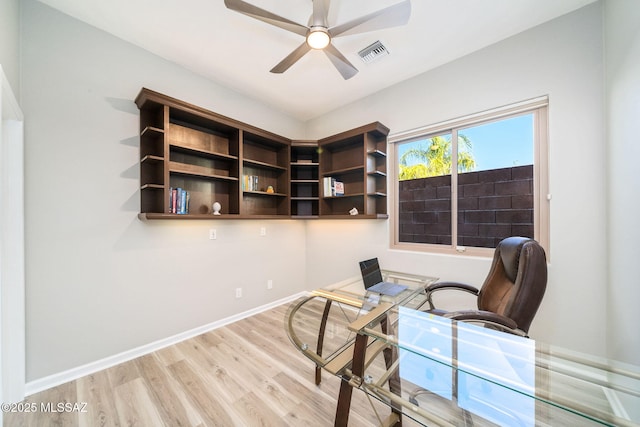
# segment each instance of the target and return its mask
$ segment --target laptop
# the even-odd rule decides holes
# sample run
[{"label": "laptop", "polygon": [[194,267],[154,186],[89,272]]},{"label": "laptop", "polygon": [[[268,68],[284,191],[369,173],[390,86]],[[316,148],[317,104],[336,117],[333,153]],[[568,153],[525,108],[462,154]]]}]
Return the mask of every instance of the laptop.
[{"label": "laptop", "polygon": [[371,259],[359,262],[359,263],[365,288],[368,292],[374,292],[390,296],[396,296],[408,287],[405,285],[398,284],[383,281],[377,257]]}]

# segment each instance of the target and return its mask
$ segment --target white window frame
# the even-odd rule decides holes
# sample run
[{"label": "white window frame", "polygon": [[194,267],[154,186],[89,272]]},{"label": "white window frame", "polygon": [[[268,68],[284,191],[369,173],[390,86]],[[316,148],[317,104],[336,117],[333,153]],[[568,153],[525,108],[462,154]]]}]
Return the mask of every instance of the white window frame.
[{"label": "white window frame", "polygon": [[[388,139],[390,158],[390,184],[392,209],[390,234],[391,249],[475,256],[492,257],[494,248],[464,247],[457,246],[457,168],[453,168],[451,179],[452,245],[403,242],[399,242],[399,214],[398,145],[413,140],[451,132],[453,141],[457,141],[457,129],[489,123],[524,114],[533,113],[534,117],[534,177],[534,237],[544,248],[550,258],[550,224],[549,203],[551,199],[549,192],[549,179],[548,96],[536,98],[462,117],[406,131],[391,134]],[[457,144],[452,144],[453,155],[457,156]]]}]

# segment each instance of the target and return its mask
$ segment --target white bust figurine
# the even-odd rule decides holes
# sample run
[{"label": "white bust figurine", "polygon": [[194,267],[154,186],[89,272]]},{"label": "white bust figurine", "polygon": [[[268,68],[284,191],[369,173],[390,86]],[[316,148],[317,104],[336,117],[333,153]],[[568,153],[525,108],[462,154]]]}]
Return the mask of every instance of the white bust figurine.
[{"label": "white bust figurine", "polygon": [[213,215],[220,215],[221,205],[219,202],[214,202],[212,206],[212,211]]}]

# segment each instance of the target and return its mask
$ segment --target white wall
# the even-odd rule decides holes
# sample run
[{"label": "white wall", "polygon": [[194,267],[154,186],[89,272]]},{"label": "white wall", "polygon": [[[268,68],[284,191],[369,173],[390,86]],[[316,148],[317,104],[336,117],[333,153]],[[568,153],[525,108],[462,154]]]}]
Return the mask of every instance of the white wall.
[{"label": "white wall", "polygon": [[[22,188],[9,189],[9,185],[18,181],[22,182],[21,166],[10,163],[22,158],[22,116],[18,121],[14,113],[20,113],[18,104],[20,84],[19,62],[20,34],[19,30],[20,0],[0,0],[0,87],[0,143],[0,182],[1,193],[0,198],[4,201],[11,199],[20,200],[22,196]],[[0,250],[0,292],[0,318],[3,322],[0,326],[0,400],[4,402],[20,399],[24,392],[24,275],[23,254],[19,252],[9,252]],[[13,226],[14,230],[0,230],[0,247],[9,248],[12,244],[19,243],[19,249],[23,247],[22,232],[22,219],[15,216],[0,213],[0,227]],[[16,228],[15,219],[20,220],[20,228]],[[19,209],[12,214],[21,214]],[[15,264],[15,260],[20,260],[20,264]],[[4,425],[1,416],[0,426]],[[9,242],[8,235],[14,240]],[[10,322],[12,328],[7,327]],[[19,276],[20,281],[15,280]]]},{"label": "white wall", "polygon": [[610,333],[608,341],[609,357],[640,365],[640,333],[636,330],[640,320],[638,305],[640,301],[640,247],[637,243],[640,239],[640,228],[637,223],[640,210],[640,180],[637,174],[637,161],[640,157],[640,53],[640,2],[633,0],[610,0],[605,2],[605,43],[607,107],[607,132],[609,180],[608,220],[609,234],[609,305]]},{"label": "white wall", "polygon": [[19,55],[20,45],[19,41],[20,37],[20,28],[19,24],[20,8],[20,0],[0,0],[0,64],[16,98],[19,100],[20,92],[20,66]]},{"label": "white wall", "polygon": [[0,205],[12,207],[0,210],[0,385],[0,400],[4,402],[17,402],[23,399],[25,391],[25,266],[24,255],[24,139],[23,114],[0,65]]},{"label": "white wall", "polygon": [[[550,98],[550,189],[553,196],[551,207],[551,261],[547,293],[530,332],[535,339],[601,355],[605,354],[607,253],[605,196],[606,192],[605,151],[603,124],[603,90],[601,5],[596,3],[375,94],[308,123],[308,137],[334,132],[377,120],[390,127],[393,133],[544,95]],[[388,240],[388,222],[353,226],[334,234],[322,223],[309,224],[308,261],[321,254],[325,265],[333,265],[333,277],[354,270],[352,261],[360,255],[377,253],[386,268],[430,274],[446,279],[461,280],[480,285],[489,267],[490,259],[408,253],[390,250],[379,242]],[[311,286],[318,285],[321,270],[310,267],[308,280]],[[334,241],[350,249],[329,250]],[[359,236],[365,227],[369,235],[364,240]]]},{"label": "white wall", "polygon": [[[138,111],[133,101],[142,85],[280,134],[296,136],[304,132],[302,124],[267,107],[58,12],[36,1],[23,1],[22,63],[23,107],[26,119],[26,237],[27,281],[27,379],[31,381],[135,348],[291,295],[302,290],[305,267],[305,224],[292,221],[170,221],[142,222],[136,218],[139,210],[139,170]],[[210,227],[217,228],[218,240],[208,240]],[[235,287],[243,287],[245,296],[235,300]],[[260,226],[267,226],[267,236],[259,236]],[[267,279],[273,280],[274,289],[266,290]]]}]

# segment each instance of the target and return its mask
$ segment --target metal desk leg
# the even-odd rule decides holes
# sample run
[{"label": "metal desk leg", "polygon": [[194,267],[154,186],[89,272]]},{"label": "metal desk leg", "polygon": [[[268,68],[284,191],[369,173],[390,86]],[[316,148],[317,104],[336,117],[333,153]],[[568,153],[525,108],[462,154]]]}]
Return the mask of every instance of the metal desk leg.
[{"label": "metal desk leg", "polygon": [[[318,334],[317,348],[317,352],[318,356],[322,356],[323,342],[325,334],[326,325],[332,302],[329,298],[326,302],[322,317]],[[315,371],[315,384],[319,385],[321,381],[321,367],[316,364]]]},{"label": "metal desk leg", "polygon": [[352,368],[353,378],[342,378],[338,400],[334,425],[336,427],[347,427],[350,409],[353,387],[357,386],[361,383],[364,371],[364,366],[368,337],[369,336],[358,334],[355,340],[354,351],[352,363]]}]

